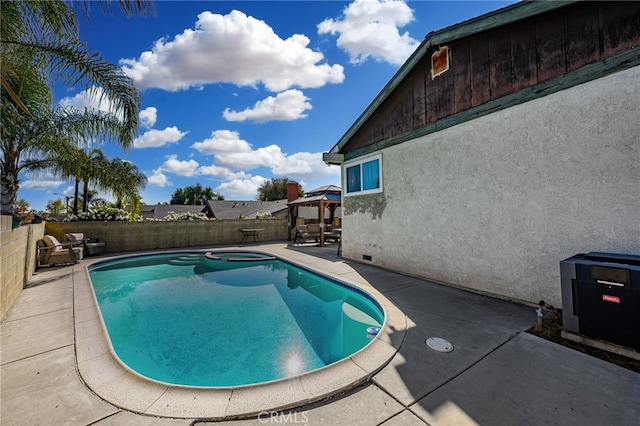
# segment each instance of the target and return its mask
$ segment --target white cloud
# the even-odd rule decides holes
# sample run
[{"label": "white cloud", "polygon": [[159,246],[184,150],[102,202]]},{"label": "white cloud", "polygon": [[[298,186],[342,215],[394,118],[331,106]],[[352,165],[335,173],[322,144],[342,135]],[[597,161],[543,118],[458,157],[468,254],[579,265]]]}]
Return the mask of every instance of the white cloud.
[{"label": "white cloud", "polygon": [[[277,145],[272,145],[254,150],[248,142],[240,138],[239,133],[227,130],[218,130],[213,132],[212,137],[201,142],[194,143],[191,147],[197,150],[202,154],[215,156],[214,163],[215,166],[234,171],[250,170],[258,167],[265,166],[270,167],[282,161],[284,157],[280,149]],[[208,170],[219,172],[219,170],[213,169]]]},{"label": "white cloud", "polygon": [[159,169],[154,170],[151,176],[148,176],[148,180],[147,181],[149,185],[154,186],[160,187],[164,187],[170,184],[170,182],[164,173],[163,174],[162,168],[157,168]]},{"label": "white cloud", "polygon": [[[241,138],[238,132],[227,130],[218,130],[213,132],[211,137],[203,141],[195,143],[191,146],[202,154],[213,156],[213,161],[210,165],[200,166],[198,162],[192,159],[185,161],[178,160],[178,155],[169,155],[163,165],[154,172],[159,182],[163,182],[164,175],[170,173],[186,176],[206,176],[223,181],[215,189],[216,193],[221,193],[228,199],[239,199],[254,198],[259,187],[267,178],[260,176],[252,176],[249,171],[262,167],[269,169],[274,177],[285,176],[300,182],[307,180],[337,182],[340,178],[340,167],[328,167],[322,160],[322,153],[301,152],[290,155],[282,152],[280,147],[274,144],[264,147],[253,149],[251,144]],[[155,184],[156,179],[152,175],[149,179],[149,184]]]},{"label": "white cloud", "polygon": [[203,154],[209,155],[224,153],[251,152],[251,145],[246,141],[239,138],[239,132],[227,130],[217,130],[212,133],[212,137],[203,141],[194,143],[191,147]]},{"label": "white cloud", "polygon": [[[39,171],[27,171],[22,175],[20,177],[20,188],[25,189],[38,191],[41,190],[49,190],[54,189],[65,183],[69,182],[69,180],[61,178],[48,171],[41,170]],[[73,187],[66,188],[71,191],[69,195],[73,195]],[[63,191],[58,190],[59,192]]]},{"label": "white cloud", "polygon": [[292,176],[298,179],[305,178],[333,177],[340,176],[340,167],[328,167],[322,160],[322,153],[316,153],[300,152],[289,156],[285,156],[282,161],[272,167],[272,173],[283,176]]},{"label": "white cloud", "polygon": [[196,160],[181,161],[177,159],[177,155],[170,155],[160,169],[163,171],[170,172],[177,175],[190,177],[196,175],[199,164]]},{"label": "white cloud", "polygon": [[173,126],[172,127],[168,127],[163,130],[152,129],[146,132],[141,136],[135,139],[133,143],[134,148],[139,148],[160,147],[170,143],[174,143],[179,141],[189,132],[181,132],[177,127]]},{"label": "white cloud", "polygon": [[107,112],[114,112],[115,108],[112,102],[105,96],[102,87],[94,87],[84,90],[72,97],[66,97],[60,100],[59,104],[64,107],[71,107],[83,111],[86,109]]},{"label": "white cloud", "polygon": [[153,186],[162,187],[172,185],[166,174],[170,173],[181,176],[189,177],[201,174],[200,173],[199,164],[196,160],[189,160],[183,161],[177,159],[177,155],[173,154],[168,156],[163,164],[152,172],[152,173],[148,178],[148,184]]},{"label": "white cloud", "polygon": [[234,172],[228,168],[214,165],[210,166],[201,166],[199,169],[199,173],[202,175],[206,175],[224,179],[244,179],[252,176],[242,171],[238,172]]},{"label": "white cloud", "polygon": [[270,96],[263,100],[256,103],[253,108],[249,108],[239,112],[229,110],[228,108],[224,110],[223,117],[229,121],[243,121],[248,120],[260,123],[271,121],[290,121],[307,117],[304,111],[312,108],[312,105],[308,102],[309,98],[306,97],[302,91],[294,89],[280,93],[275,97]]},{"label": "white cloud", "polygon": [[408,33],[400,34],[398,29],[414,20],[413,12],[404,1],[392,0],[356,0],[345,8],[341,19],[327,19],[318,25],[318,34],[339,34],[337,45],[349,54],[352,63],[360,63],[366,61],[370,57],[379,61],[385,61],[395,65],[401,65],[417,47],[420,42],[410,37]]},{"label": "white cloud", "polygon": [[73,197],[75,193],[75,187],[73,186],[66,186],[68,187],[61,192],[64,196]]},{"label": "white cloud", "polygon": [[146,128],[150,128],[154,126],[156,122],[157,118],[157,108],[153,107],[148,107],[139,112],[139,117],[140,125]]},{"label": "white cloud", "polygon": [[214,160],[212,166],[204,166],[200,168],[200,173],[228,179],[232,178],[231,173],[244,172],[260,167],[270,168],[274,174],[298,179],[312,177],[334,177],[340,175],[340,168],[336,167],[330,168],[322,161],[322,152],[315,153],[301,152],[291,155],[282,152],[280,147],[274,144],[264,147],[253,149],[251,144],[241,138],[238,132],[227,130],[218,130],[213,132],[211,138],[192,144],[193,148],[206,155],[214,155]]},{"label": "white cloud", "polygon": [[215,164],[233,170],[250,170],[261,166],[272,167],[284,161],[284,155],[281,151],[279,146],[275,145],[272,145],[248,152],[236,152],[220,153],[215,156]]},{"label": "white cloud", "polygon": [[215,188],[215,192],[219,194],[223,194],[225,198],[230,200],[235,199],[254,199],[258,193],[258,188],[267,180],[266,178],[259,176],[250,177],[241,179],[234,179],[219,185]]},{"label": "white cloud", "polygon": [[51,175],[44,176],[32,176],[26,180],[20,183],[20,189],[40,190],[44,190],[53,189],[58,187],[66,181],[61,180]]},{"label": "white cloud", "polygon": [[280,92],[292,87],[311,88],[321,87],[329,83],[341,83],[345,78],[342,65],[330,65],[324,62],[324,55],[307,47],[310,41],[305,35],[295,34],[283,40],[263,21],[250,17],[239,11],[235,10],[224,16],[206,11],[199,15],[194,29],[186,29],[171,40],[161,39],[156,41],[152,50],[143,52],[138,59],[121,59],[125,73],[133,79],[138,88],[143,89],[152,87],[175,91],[217,82],[227,82],[242,86],[253,86],[263,83],[269,91]]}]

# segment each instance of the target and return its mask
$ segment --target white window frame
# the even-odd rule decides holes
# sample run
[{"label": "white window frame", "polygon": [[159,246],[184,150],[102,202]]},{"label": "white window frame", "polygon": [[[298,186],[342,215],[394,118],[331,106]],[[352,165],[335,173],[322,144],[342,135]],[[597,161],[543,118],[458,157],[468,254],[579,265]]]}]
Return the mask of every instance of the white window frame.
[{"label": "white window frame", "polygon": [[[344,163],[342,172],[343,182],[343,186],[344,190],[342,194],[346,197],[351,196],[358,196],[363,195],[383,192],[382,156],[381,152],[367,157],[362,157],[356,160]],[[361,187],[363,183],[362,168],[362,164],[370,162],[378,159],[379,175],[379,187],[374,189],[354,191],[355,192],[348,192],[347,179],[347,169],[356,166],[360,165],[360,181]]]}]

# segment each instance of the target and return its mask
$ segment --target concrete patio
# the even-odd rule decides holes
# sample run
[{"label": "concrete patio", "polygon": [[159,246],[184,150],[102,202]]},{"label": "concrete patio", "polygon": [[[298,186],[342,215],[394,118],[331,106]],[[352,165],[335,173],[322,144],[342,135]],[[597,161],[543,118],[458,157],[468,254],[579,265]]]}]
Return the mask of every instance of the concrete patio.
[{"label": "concrete patio", "polygon": [[[534,309],[413,278],[338,258],[335,247],[296,246],[277,243],[241,246],[270,252],[356,282],[368,283],[399,307],[406,317],[407,329],[397,354],[368,384],[325,402],[283,413],[271,418],[266,414],[257,418],[212,423],[198,418],[161,418],[133,413],[106,402],[88,388],[78,374],[76,364],[76,329],[82,322],[82,312],[74,312],[74,270],[82,270],[84,264],[39,270],[1,323],[0,382],[0,425],[182,425],[201,424],[234,425],[284,424],[333,425],[450,425],[454,424],[507,425],[637,425],[640,419],[640,374],[536,337],[525,332],[536,320]],[[447,353],[437,352],[426,346],[425,339],[434,336],[444,338],[453,343],[454,351]]]}]

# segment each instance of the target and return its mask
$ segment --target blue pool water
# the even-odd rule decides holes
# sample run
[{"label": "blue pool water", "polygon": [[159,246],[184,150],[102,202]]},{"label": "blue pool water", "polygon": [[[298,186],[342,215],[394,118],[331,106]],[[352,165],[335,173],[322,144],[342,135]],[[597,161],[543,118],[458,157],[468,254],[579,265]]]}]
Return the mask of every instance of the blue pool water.
[{"label": "blue pool water", "polygon": [[381,326],[384,320],[382,310],[369,296],[360,291],[280,260],[262,260],[260,254],[246,253],[213,253],[205,258],[204,253],[187,253],[141,256],[102,262],[89,267],[91,280],[113,348],[120,359],[133,370],[152,379],[173,384],[195,386],[233,386],[264,382],[292,376],[328,365],[355,353],[372,340],[367,328]]}]

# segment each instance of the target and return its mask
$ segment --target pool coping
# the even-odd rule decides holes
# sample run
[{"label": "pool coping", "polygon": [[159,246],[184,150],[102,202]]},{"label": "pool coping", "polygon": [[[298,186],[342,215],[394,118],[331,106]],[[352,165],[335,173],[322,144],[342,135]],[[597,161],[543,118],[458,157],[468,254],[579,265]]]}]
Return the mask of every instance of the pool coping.
[{"label": "pool coping", "polygon": [[[246,251],[267,253],[297,266],[307,269],[366,292],[376,300],[384,310],[385,321],[380,331],[367,346],[347,358],[319,369],[295,377],[259,384],[230,387],[208,388],[171,385],[145,378],[124,365],[114,353],[88,276],[88,267],[101,261],[143,254],[118,254],[86,262],[86,267],[75,269],[73,277],[75,359],[78,373],[85,385],[95,394],[107,402],[122,409],[141,414],[160,417],[213,420],[217,421],[257,417],[271,413],[310,405],[353,390],[369,382],[373,376],[390,362],[399,350],[407,331],[406,317],[402,311],[365,280],[357,281],[320,269],[324,261],[328,267],[332,262],[313,258],[313,265],[306,265],[281,253],[273,253],[263,248],[256,250],[235,248],[230,251]],[[221,250],[218,246],[207,249],[149,251],[154,254],[201,252]]]}]

